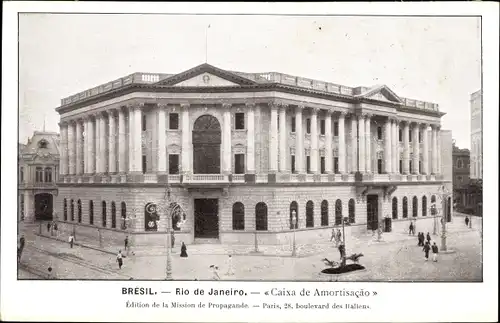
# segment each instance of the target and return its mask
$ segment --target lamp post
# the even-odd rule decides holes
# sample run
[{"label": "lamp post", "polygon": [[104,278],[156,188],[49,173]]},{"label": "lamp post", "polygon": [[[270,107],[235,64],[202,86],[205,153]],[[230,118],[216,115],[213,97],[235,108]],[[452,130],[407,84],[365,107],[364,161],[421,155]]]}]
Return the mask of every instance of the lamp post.
[{"label": "lamp post", "polygon": [[[171,201],[170,197],[171,197],[169,184],[167,183],[165,195],[163,200],[164,204],[163,210],[165,210],[166,231],[167,243],[167,248],[166,252],[167,256],[166,271],[166,276],[165,280],[173,280],[172,275],[172,230],[173,232],[172,222],[173,216],[177,213],[181,214],[185,214],[184,210],[176,203]],[[185,223],[186,219],[181,217],[181,226]]]},{"label": "lamp post", "polygon": [[292,228],[293,232],[292,249],[292,257],[295,257],[296,255],[296,235],[297,221],[297,217],[296,212],[294,209],[292,212]]},{"label": "lamp post", "polygon": [[443,185],[438,189],[439,196],[441,200],[441,208],[442,206],[441,213],[442,230],[441,239],[441,250],[445,252],[447,251],[446,238],[446,224],[447,220],[446,218],[447,214],[446,209],[446,203],[447,199],[450,194],[447,188]]}]

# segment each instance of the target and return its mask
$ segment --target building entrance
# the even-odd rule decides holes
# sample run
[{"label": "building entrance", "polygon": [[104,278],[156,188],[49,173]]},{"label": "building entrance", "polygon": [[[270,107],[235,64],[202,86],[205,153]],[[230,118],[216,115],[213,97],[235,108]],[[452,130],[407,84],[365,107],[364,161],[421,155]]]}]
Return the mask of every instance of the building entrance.
[{"label": "building entrance", "polygon": [[379,226],[378,211],[378,195],[367,195],[367,229],[370,230],[377,230]]},{"label": "building entrance", "polygon": [[194,199],[194,205],[195,227],[194,238],[206,238],[219,239],[219,230],[218,207],[218,199]]},{"label": "building entrance", "polygon": [[52,194],[46,193],[40,193],[35,195],[35,219],[38,220],[52,220],[53,214],[53,198]]}]

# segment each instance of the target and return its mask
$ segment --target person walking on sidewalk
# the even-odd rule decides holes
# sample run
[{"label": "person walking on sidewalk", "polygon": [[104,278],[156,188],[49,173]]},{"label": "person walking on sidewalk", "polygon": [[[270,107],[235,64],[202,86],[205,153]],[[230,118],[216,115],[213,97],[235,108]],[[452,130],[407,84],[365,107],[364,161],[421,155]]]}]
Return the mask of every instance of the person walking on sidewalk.
[{"label": "person walking on sidewalk", "polygon": [[215,280],[220,280],[220,277],[218,273],[218,267],[214,265],[212,265],[209,267],[212,271],[212,279]]},{"label": "person walking on sidewalk", "polygon": [[337,243],[341,243],[342,239],[342,233],[339,228],[338,230],[337,228]]},{"label": "person walking on sidewalk", "polygon": [[47,232],[49,233],[50,232],[51,224],[50,222],[47,222]]},{"label": "person walking on sidewalk", "polygon": [[414,235],[414,226],[412,221],[411,220],[409,227],[409,235]]},{"label": "person walking on sidewalk", "polygon": [[68,241],[70,245],[71,248],[73,248],[74,242],[74,237],[72,233],[69,237]]},{"label": "person walking on sidewalk", "polygon": [[233,260],[231,255],[228,255],[227,265],[228,267],[227,275],[231,276],[234,275]]},{"label": "person walking on sidewalk", "polygon": [[438,247],[435,242],[434,242],[432,246],[433,260],[433,262],[437,262],[437,258],[438,252],[439,251]]},{"label": "person walking on sidewalk", "polygon": [[123,257],[120,249],[117,256],[117,260],[118,264],[120,270],[123,264]]},{"label": "person walking on sidewalk", "polygon": [[187,248],[184,242],[182,242],[181,246],[181,250],[180,257],[185,258],[189,257],[188,256],[187,252]]},{"label": "person walking on sidewalk", "polygon": [[330,240],[331,243],[335,238],[335,242],[336,240],[335,230],[336,229],[332,228],[332,232]]},{"label": "person walking on sidewalk", "polygon": [[425,261],[428,261],[429,256],[429,252],[431,248],[429,242],[426,242],[424,246],[423,250],[425,254]]},{"label": "person walking on sidewalk", "polygon": [[124,245],[125,251],[127,251],[128,254],[128,245],[129,241],[128,239],[128,235],[127,235],[124,240]]},{"label": "person walking on sidewalk", "polygon": [[21,249],[21,253],[23,251],[25,244],[25,239],[24,235],[22,235],[19,242],[19,248]]},{"label": "person walking on sidewalk", "polygon": [[430,235],[428,231],[427,234],[427,241],[430,245],[431,237]]},{"label": "person walking on sidewalk", "polygon": [[467,228],[469,224],[469,220],[470,221],[468,216],[466,216],[465,221],[465,222]]}]

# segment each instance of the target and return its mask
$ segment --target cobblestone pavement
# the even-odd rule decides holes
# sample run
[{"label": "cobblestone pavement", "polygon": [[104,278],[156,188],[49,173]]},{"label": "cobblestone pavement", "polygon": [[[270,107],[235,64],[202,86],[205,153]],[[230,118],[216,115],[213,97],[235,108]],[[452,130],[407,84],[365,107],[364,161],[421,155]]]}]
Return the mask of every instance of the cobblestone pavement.
[{"label": "cobblestone pavement", "polygon": [[[449,254],[439,254],[439,262],[425,261],[422,248],[417,246],[416,238],[400,233],[388,233],[383,235],[383,241],[379,242],[367,235],[357,239],[346,239],[347,254],[363,252],[364,256],[359,260],[366,270],[339,277],[338,280],[363,281],[478,281],[482,280],[481,243],[478,221],[471,229],[467,228],[461,219],[457,219],[448,225],[448,246],[457,252]],[[281,256],[266,255],[266,250],[256,254],[248,254],[253,248],[242,249],[220,245],[196,245],[188,246],[189,258],[180,258],[177,246],[172,255],[172,274],[174,279],[185,280],[205,280],[212,279],[212,274],[208,267],[213,264],[220,268],[219,274],[222,280],[286,280],[327,281],[333,278],[324,276],[319,272],[325,268],[321,259],[325,258],[338,261],[339,255],[337,248],[330,242],[322,242],[315,245],[302,245],[302,256],[295,258],[290,257],[291,250],[284,248]],[[165,279],[166,256],[157,254],[125,257],[123,269],[118,270],[115,254],[77,246],[70,248],[68,243],[31,234],[27,234],[28,243],[21,263],[28,268],[34,268],[46,273],[49,265],[54,269],[54,275],[60,279],[128,279],[132,277],[137,280]],[[234,275],[227,275],[227,266],[228,252],[233,254]],[[432,236],[440,247],[440,236]],[[239,255],[237,250],[243,250]]]}]

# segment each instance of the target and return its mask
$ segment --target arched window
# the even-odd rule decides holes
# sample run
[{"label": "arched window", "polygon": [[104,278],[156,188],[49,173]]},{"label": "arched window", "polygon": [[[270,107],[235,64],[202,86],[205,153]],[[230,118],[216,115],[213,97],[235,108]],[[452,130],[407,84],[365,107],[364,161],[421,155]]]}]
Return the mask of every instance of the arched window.
[{"label": "arched window", "polygon": [[306,204],[306,227],[314,227],[314,205],[312,201],[308,201]]},{"label": "arched window", "polygon": [[77,214],[78,219],[78,223],[81,223],[82,221],[82,204],[80,198],[77,202],[77,208],[78,216]]},{"label": "arched window", "polygon": [[403,218],[408,218],[408,200],[406,196],[404,197],[403,198]]},{"label": "arched window", "polygon": [[392,219],[398,219],[398,202],[397,197],[393,197],[392,202]]},{"label": "arched window", "polygon": [[321,226],[328,226],[329,223],[328,218],[328,202],[325,200],[323,200],[321,204]]},{"label": "arched window", "polygon": [[355,203],[354,199],[350,199],[348,205],[349,219],[349,223],[355,223]]},{"label": "arched window", "polygon": [[70,209],[71,217],[71,221],[75,221],[74,206],[74,201],[72,198],[70,201]]},{"label": "arched window", "polygon": [[[290,205],[290,229],[297,229],[298,228],[299,218],[298,209],[298,205],[296,201],[292,201]],[[296,220],[295,228],[294,228],[293,223],[293,216],[295,212]]]},{"label": "arched window", "polygon": [[339,225],[342,224],[342,201],[339,199],[337,199],[335,205],[335,225]]},{"label": "arched window", "polygon": [[114,201],[112,201],[111,206],[111,217],[112,215],[111,222],[111,226],[112,228],[116,228],[116,206]]},{"label": "arched window", "polygon": [[125,202],[121,202],[121,211],[122,225],[122,229],[125,230],[127,229],[126,214],[126,204]]},{"label": "arched window", "polygon": [[232,212],[233,230],[244,230],[244,206],[241,202],[237,202],[233,204]]},{"label": "arched window", "polygon": [[63,213],[64,221],[67,221],[68,217],[67,210],[67,200],[68,199],[64,198],[63,205]]},{"label": "arched window", "polygon": [[92,225],[94,224],[94,205],[92,200],[90,200],[89,203],[89,224]]},{"label": "arched window", "polygon": [[45,182],[49,182],[48,183],[52,182],[52,168],[48,167],[46,167],[44,173],[45,178]]},{"label": "arched window", "polygon": [[413,217],[417,217],[418,215],[418,199],[415,195],[413,198],[412,209],[412,215]]},{"label": "arched window", "polygon": [[427,198],[428,197],[424,196],[422,198],[422,216],[427,216]]},{"label": "arched window", "polygon": [[261,231],[267,231],[268,229],[268,217],[267,219],[268,214],[267,205],[263,202],[258,202],[255,208],[256,224],[256,230]]},{"label": "arched window", "polygon": [[106,227],[106,219],[107,221],[106,216],[107,218],[106,209],[106,202],[104,201],[102,201],[102,227]]}]

